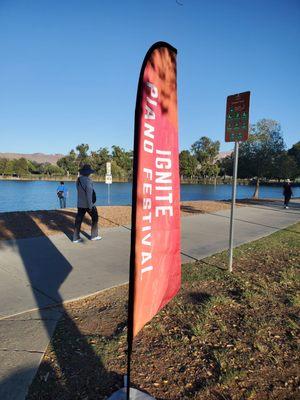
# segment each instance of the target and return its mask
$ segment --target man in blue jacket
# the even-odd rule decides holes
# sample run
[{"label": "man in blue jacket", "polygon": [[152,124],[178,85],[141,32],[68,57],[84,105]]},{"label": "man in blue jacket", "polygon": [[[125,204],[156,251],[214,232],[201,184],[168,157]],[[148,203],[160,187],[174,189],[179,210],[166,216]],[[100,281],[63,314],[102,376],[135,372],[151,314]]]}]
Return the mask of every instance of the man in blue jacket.
[{"label": "man in blue jacket", "polygon": [[60,204],[60,208],[66,208],[66,204],[67,190],[65,186],[63,181],[61,181],[59,186],[57,188],[57,194]]},{"label": "man in blue jacket", "polygon": [[92,219],[91,236],[92,241],[103,239],[98,234],[98,214],[97,209],[95,205],[96,201],[96,195],[93,187],[93,183],[89,176],[95,171],[86,163],[79,171],[80,175],[77,180],[76,184],[77,190],[77,205],[78,211],[75,220],[75,228],[73,238],[73,243],[78,243],[82,241],[80,237],[80,230],[82,222],[86,212],[90,215]]}]

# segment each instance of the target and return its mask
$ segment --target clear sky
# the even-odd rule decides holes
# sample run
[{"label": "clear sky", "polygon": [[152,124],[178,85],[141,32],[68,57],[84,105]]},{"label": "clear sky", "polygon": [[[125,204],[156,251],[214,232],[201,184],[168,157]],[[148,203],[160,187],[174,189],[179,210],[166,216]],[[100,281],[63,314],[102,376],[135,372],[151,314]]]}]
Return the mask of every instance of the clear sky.
[{"label": "clear sky", "polygon": [[133,147],[133,125],[137,83],[142,61],[147,50],[155,42],[161,40],[168,42],[178,49],[179,136],[181,149],[187,148],[200,137],[205,135],[220,140],[222,150],[232,149],[232,145],[224,143],[225,100],[228,95],[248,90],[252,92],[250,118],[252,124],[263,117],[277,120],[281,123],[285,141],[289,147],[300,139],[300,0],[176,0],[25,0],[0,0],[0,152],[23,152],[66,153],[80,143],[88,143],[93,150],[116,144],[128,149]]}]

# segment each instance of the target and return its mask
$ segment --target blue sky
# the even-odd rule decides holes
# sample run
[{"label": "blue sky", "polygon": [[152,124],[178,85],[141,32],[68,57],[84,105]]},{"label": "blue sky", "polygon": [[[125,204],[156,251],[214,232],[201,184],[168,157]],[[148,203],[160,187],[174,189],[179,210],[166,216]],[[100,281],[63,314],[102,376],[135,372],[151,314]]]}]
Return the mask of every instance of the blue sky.
[{"label": "blue sky", "polygon": [[250,112],[251,123],[265,117],[277,120],[281,123],[285,141],[289,147],[300,138],[300,0],[210,0],[178,0],[182,5],[173,0],[102,0],[0,0],[0,152],[23,152],[66,153],[80,143],[89,143],[92,150],[116,144],[128,149],[133,147],[133,125],[137,83],[142,61],[147,50],[155,42],[161,40],[168,42],[178,49],[179,136],[181,149],[187,148],[200,137],[205,135],[221,141],[221,150],[231,149],[233,145],[224,143],[225,100],[228,95],[248,90],[252,93]]}]

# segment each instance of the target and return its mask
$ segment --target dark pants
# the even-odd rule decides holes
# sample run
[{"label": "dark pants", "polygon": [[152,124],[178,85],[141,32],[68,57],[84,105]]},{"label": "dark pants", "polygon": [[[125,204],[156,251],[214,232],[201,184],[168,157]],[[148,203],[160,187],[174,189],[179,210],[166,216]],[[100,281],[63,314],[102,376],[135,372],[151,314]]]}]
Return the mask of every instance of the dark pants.
[{"label": "dark pants", "polygon": [[73,238],[73,240],[78,240],[80,237],[80,232],[82,221],[87,211],[90,216],[91,216],[92,220],[91,234],[91,238],[97,237],[98,235],[98,215],[97,208],[94,206],[91,210],[86,208],[78,208],[77,214],[75,220],[75,228]]},{"label": "dark pants", "polygon": [[291,198],[291,195],[285,195],[284,198],[285,196],[284,205],[287,206],[288,206],[289,202]]},{"label": "dark pants", "polygon": [[60,208],[66,208],[66,198],[64,197],[60,197],[59,200],[60,204]]}]

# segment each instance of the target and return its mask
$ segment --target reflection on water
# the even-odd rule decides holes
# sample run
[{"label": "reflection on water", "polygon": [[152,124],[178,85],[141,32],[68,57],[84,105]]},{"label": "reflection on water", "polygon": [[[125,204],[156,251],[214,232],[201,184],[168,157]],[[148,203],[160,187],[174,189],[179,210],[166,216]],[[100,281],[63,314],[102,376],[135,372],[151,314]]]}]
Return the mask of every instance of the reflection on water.
[{"label": "reflection on water", "polygon": [[[39,181],[0,181],[0,212],[9,211],[26,211],[31,210],[54,209],[59,208],[59,203],[56,194],[56,189],[59,182]],[[231,185],[188,185],[186,184],[181,186],[181,201],[196,200],[222,200],[231,198]],[[127,205],[131,204],[131,183],[113,183],[110,187],[110,205]],[[95,183],[94,185],[97,195],[97,205],[108,205],[108,186],[104,183]],[[260,198],[282,198],[282,188],[278,187],[260,186]],[[75,182],[65,182],[68,189],[67,207],[76,207],[76,191]],[[254,186],[237,186],[237,198],[243,198],[252,197],[254,189]],[[298,187],[294,189],[294,196],[300,196],[300,188]]]}]

